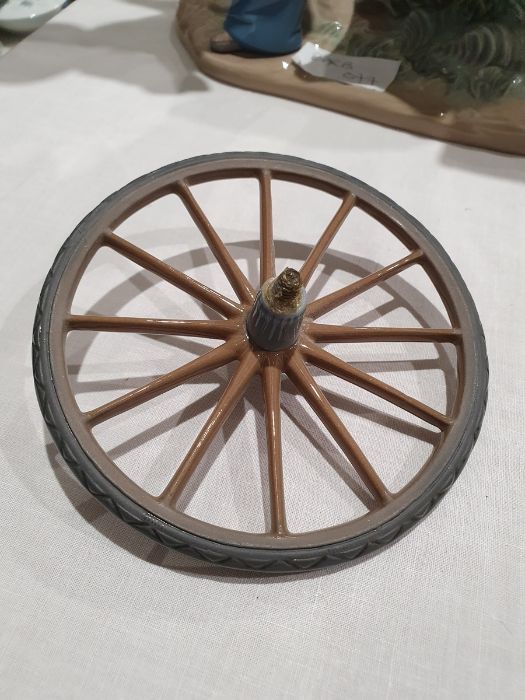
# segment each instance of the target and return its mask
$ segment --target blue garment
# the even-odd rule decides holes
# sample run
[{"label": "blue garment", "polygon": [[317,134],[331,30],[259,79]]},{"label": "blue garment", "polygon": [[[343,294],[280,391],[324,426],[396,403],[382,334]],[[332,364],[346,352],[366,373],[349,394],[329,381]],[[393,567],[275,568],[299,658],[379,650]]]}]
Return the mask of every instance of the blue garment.
[{"label": "blue garment", "polygon": [[260,53],[276,55],[290,53],[299,49],[301,45],[301,18],[305,0],[234,0],[227,16],[224,27],[231,37],[247,50]]}]

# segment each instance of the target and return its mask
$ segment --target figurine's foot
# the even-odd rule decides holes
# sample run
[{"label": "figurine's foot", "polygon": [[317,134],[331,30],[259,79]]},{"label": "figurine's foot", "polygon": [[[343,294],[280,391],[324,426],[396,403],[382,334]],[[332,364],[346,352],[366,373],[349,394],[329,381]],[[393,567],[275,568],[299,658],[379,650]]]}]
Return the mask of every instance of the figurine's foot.
[{"label": "figurine's foot", "polygon": [[237,52],[242,50],[242,47],[225,31],[224,31],[212,38],[210,42],[210,47],[212,51],[219,53],[232,53]]}]

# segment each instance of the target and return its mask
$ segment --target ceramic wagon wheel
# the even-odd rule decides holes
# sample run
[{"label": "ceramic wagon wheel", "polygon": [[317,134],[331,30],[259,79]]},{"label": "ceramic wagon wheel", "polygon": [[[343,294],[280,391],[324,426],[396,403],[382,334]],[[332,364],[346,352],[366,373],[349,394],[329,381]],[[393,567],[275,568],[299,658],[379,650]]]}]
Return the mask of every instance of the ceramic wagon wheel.
[{"label": "ceramic wagon wheel", "polygon": [[[413,218],[387,198],[360,181],[332,169],[295,158],[253,153],[232,153],[195,158],[171,165],[139,178],[101,203],[73,232],[60,251],[45,282],[38,307],[34,331],[34,369],[37,392],[44,418],[64,459],[84,486],[116,515],[155,540],[171,547],[227,566],[273,571],[293,571],[330,565],[353,559],[390,541],[423,517],[449,488],[464,465],[478,435],[486,404],[488,369],[482,329],[473,301],[457,270],[438,242]],[[265,415],[270,516],[267,532],[246,532],[219,526],[185,514],[178,506],[190,478],[252,379],[259,383]],[[93,436],[94,427],[186,382],[231,363],[228,384],[191,444],[180,446],[180,459],[162,493],[150,494],[120,470]],[[288,526],[286,489],[283,480],[281,395],[283,375],[307,403],[341,451],[341,461],[351,464],[368,495],[366,515],[322,529],[297,532]],[[159,334],[219,339],[220,345],[128,392],[89,411],[80,411],[72,390],[65,357],[66,336],[84,331]],[[440,433],[429,458],[404,487],[390,491],[381,475],[380,465],[372,463],[334,409],[330,395],[319,386],[316,367],[380,398],[424,422]],[[105,246],[162,278],[219,314],[221,319],[190,320],[72,315],[71,300],[93,254]],[[386,343],[427,343],[454,348],[457,358],[457,381],[450,411],[443,413],[363,371],[323,348],[328,343]],[[179,197],[234,290],[228,298],[114,233],[120,223],[161,197]],[[323,322],[323,315],[413,266],[420,266],[430,278],[449,316],[449,327],[356,327]],[[353,209],[361,209],[408,249],[403,257],[327,294],[309,298],[309,281],[336,234]],[[201,183],[249,177],[258,182],[260,205],[260,279],[247,279],[200,206],[191,187]],[[338,209],[299,268],[275,269],[271,186],[274,181],[285,181],[299,187],[319,189],[338,199]]]}]

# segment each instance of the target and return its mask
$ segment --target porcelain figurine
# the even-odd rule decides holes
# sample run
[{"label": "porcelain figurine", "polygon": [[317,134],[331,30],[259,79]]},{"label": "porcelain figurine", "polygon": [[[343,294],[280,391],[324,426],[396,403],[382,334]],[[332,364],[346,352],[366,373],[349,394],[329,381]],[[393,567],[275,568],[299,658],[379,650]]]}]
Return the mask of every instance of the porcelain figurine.
[{"label": "porcelain figurine", "polygon": [[[525,0],[232,0],[180,0],[177,16],[179,37],[201,70],[214,78],[245,88],[300,101],[432,137],[512,153],[525,154]],[[299,49],[301,41],[344,56],[390,59],[398,64],[398,74],[384,92],[313,77],[296,65],[289,55]]]}]

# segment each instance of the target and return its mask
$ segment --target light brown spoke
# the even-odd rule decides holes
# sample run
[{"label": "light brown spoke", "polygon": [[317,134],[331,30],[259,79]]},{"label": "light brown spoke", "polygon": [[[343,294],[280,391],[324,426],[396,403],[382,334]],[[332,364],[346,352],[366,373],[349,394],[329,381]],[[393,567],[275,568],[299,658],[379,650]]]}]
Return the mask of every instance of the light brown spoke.
[{"label": "light brown spoke", "polygon": [[266,429],[268,452],[271,516],[271,530],[277,534],[283,534],[287,532],[284,495],[284,486],[282,462],[281,427],[281,408],[280,404],[281,384],[281,371],[279,367],[269,365],[263,368],[262,381],[265,405]]},{"label": "light brown spoke", "polygon": [[242,302],[249,302],[253,300],[255,296],[254,289],[238,266],[215,230],[198,204],[186,183],[180,180],[175,187],[175,191],[180,197],[193,220],[201,232],[222,269],[239,298]]},{"label": "light brown spoke", "polygon": [[313,378],[299,352],[297,350],[289,360],[286,368],[286,372],[292,381],[301,392],[312,408],[319,417],[365,483],[378,498],[384,503],[391,501],[392,496],[361,450],[337,415],[324,394]]},{"label": "light brown spoke", "polygon": [[330,222],[322,235],[310,252],[307,259],[300,270],[300,274],[303,285],[307,284],[319,262],[342,224],[355,204],[356,198],[349,192],[344,198],[338,210]]},{"label": "light brown spoke", "polygon": [[174,285],[213,309],[228,317],[238,314],[241,309],[240,305],[172,267],[168,264],[108,230],[104,237],[103,243],[143,268],[149,270],[168,282]]},{"label": "light brown spoke", "polygon": [[314,340],[320,342],[428,342],[458,343],[461,338],[461,330],[456,328],[398,328],[376,327],[357,327],[313,323],[308,326],[308,335]]},{"label": "light brown spoke", "polygon": [[268,278],[275,276],[275,258],[273,234],[272,202],[271,187],[271,175],[269,171],[263,170],[260,175],[259,184],[260,182],[260,282],[261,286]]},{"label": "light brown spoke", "polygon": [[242,396],[252,376],[257,372],[259,365],[258,359],[250,349],[243,356],[239,365],[214,409],[198,436],[170,482],[159,497],[160,501],[171,506],[175,505],[189,479],[195,470],[212,441]]},{"label": "light brown spoke", "polygon": [[442,430],[451,424],[452,420],[448,417],[417,400],[408,396],[391,386],[352,366],[328,352],[310,343],[303,343],[302,351],[305,358],[314,365],[358,386],[397,406]]},{"label": "light brown spoke", "polygon": [[416,250],[405,257],[377,271],[330,294],[320,298],[309,304],[306,311],[307,316],[314,318],[324,314],[370,288],[385,281],[414,264],[423,257],[422,251]]},{"label": "light brown spoke", "polygon": [[91,315],[70,315],[67,323],[68,330],[83,330],[115,332],[150,334],[151,335],[160,334],[221,339],[225,339],[235,331],[237,327],[233,321],[215,320],[178,320],[151,318],[114,317]]},{"label": "light brown spoke", "polygon": [[230,362],[236,358],[246,342],[240,335],[227,341],[222,345],[185,364],[171,372],[156,378],[149,383],[84,414],[88,424],[92,426],[133,408],[177,386],[186,381],[203,373],[213,370]]}]

